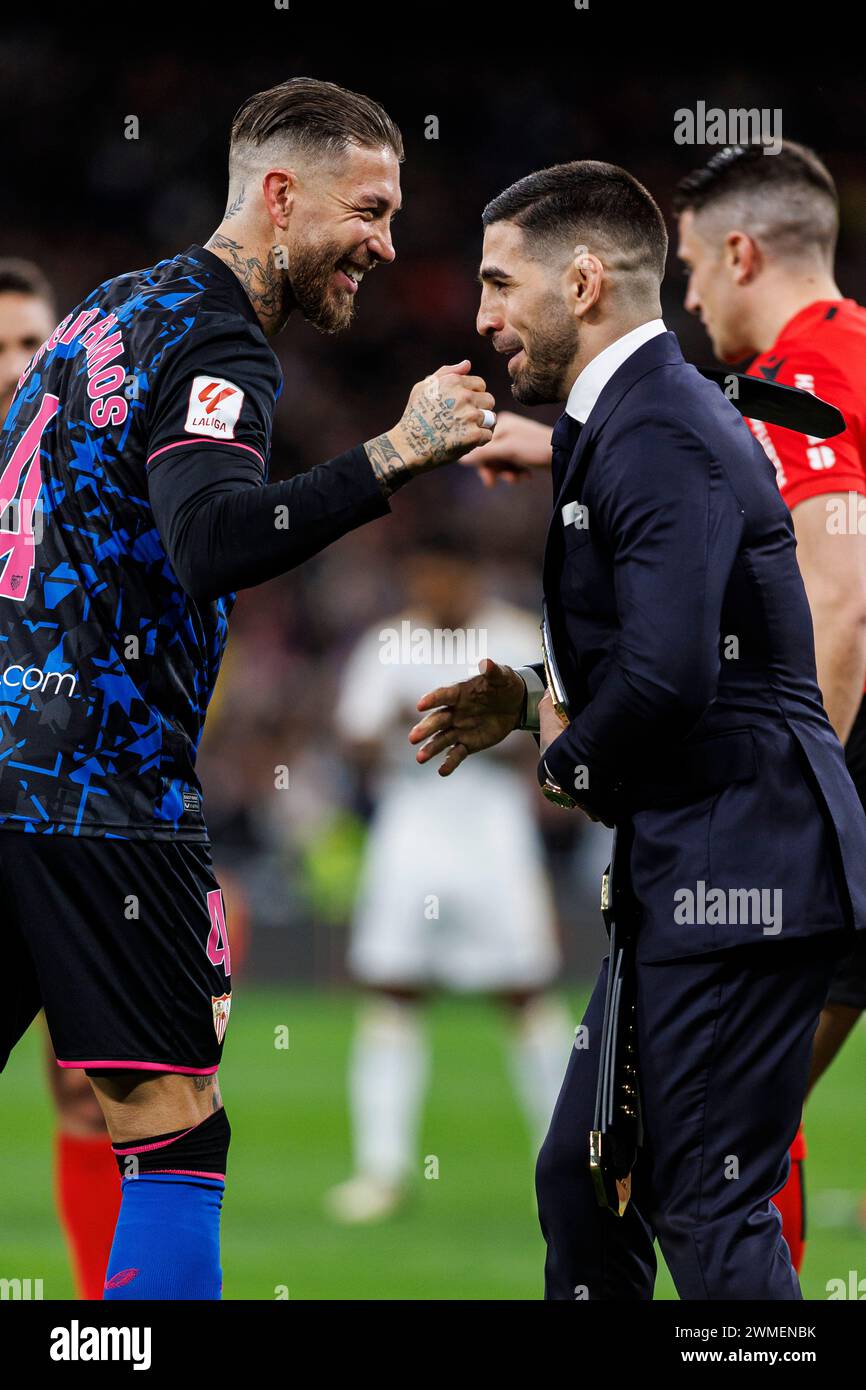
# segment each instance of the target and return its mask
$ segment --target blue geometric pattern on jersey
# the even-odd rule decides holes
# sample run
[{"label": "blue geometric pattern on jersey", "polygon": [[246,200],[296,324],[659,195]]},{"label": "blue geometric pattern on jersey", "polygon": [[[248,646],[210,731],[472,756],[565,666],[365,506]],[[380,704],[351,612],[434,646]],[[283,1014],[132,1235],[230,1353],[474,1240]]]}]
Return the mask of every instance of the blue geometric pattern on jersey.
[{"label": "blue geometric pattern on jersey", "polygon": [[[154,522],[147,490],[148,414],[158,395],[161,406],[177,350],[205,309],[214,322],[251,331],[226,280],[188,253],[101,284],[69,316],[70,325],[90,309],[98,311],[71,341],[36,356],[29,376],[17,392],[0,433],[0,480],[47,393],[59,399],[59,409],[43,434],[38,455],[42,482],[36,521],[43,531],[33,553],[33,569],[23,597],[0,596],[0,827],[42,833],[98,834],[115,837],[206,839],[195,766],[197,748],[225,646],[233,593],[211,603],[195,604],[178,583]],[[112,393],[126,402],[110,420],[95,420],[88,350],[81,337],[115,315],[101,342],[120,331],[123,351],[106,358],[105,370],[121,366],[124,380]]]}]

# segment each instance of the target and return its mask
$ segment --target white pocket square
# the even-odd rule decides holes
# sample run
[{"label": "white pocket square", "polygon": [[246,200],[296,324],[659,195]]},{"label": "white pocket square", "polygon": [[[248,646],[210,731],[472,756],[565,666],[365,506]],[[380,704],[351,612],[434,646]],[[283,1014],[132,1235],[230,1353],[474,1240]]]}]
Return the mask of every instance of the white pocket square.
[{"label": "white pocket square", "polygon": [[588,515],[587,508],[579,502],[573,501],[567,503],[561,508],[561,515],[564,526],[572,525],[579,530],[588,530]]}]

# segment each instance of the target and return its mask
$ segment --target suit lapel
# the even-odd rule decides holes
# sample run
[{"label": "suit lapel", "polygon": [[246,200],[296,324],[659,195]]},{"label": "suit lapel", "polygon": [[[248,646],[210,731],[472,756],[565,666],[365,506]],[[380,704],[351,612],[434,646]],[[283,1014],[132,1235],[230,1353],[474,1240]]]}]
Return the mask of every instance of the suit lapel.
[{"label": "suit lapel", "polygon": [[560,499],[570,485],[589,447],[594,442],[610,415],[633,385],[649,372],[662,365],[684,362],[675,334],[666,332],[646,342],[631,355],[613,375],[603,388],[583,428],[574,453],[566,471],[554,503],[554,517],[558,514]]},{"label": "suit lapel", "polygon": [[591,459],[593,449],[599,435],[610,416],[633,385],[649,372],[663,365],[683,363],[684,359],[676,337],[672,332],[665,332],[646,342],[631,355],[613,375],[603,388],[582,429],[574,452],[554,497],[554,504],[545,544],[545,569],[551,553],[551,541],[562,534],[563,524],[561,510],[566,492],[574,490],[575,483],[582,488],[582,475]]}]

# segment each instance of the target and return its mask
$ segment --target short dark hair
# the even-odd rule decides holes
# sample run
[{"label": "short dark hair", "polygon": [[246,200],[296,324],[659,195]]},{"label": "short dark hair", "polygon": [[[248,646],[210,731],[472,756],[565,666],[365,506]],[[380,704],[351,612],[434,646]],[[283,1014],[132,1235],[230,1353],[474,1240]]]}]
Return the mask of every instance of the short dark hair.
[{"label": "short dark hair", "polygon": [[0,294],[13,293],[33,296],[44,301],[53,309],[54,305],[54,295],[46,276],[33,262],[19,258],[0,258]]},{"label": "short dark hair", "polygon": [[481,217],[485,227],[503,219],[515,223],[530,236],[551,240],[570,236],[576,241],[590,242],[595,234],[629,256],[635,270],[654,273],[660,282],[664,275],[668,240],[662,212],[646,188],[623,168],[605,162],[585,160],[556,165],[528,175],[510,186],[487,204]]},{"label": "short dark hair", "polygon": [[838,196],[833,178],[818,156],[809,148],[786,139],[777,154],[765,154],[763,144],[726,147],[677,183],[672,204],[677,216],[686,211],[698,212],[726,202],[739,204],[737,211],[742,215],[747,205],[757,232],[781,254],[795,256],[810,248],[818,248],[824,255],[832,257],[838,231]]},{"label": "short dark hair", "polygon": [[378,103],[366,96],[343,88],[335,84],[306,77],[297,77],[253,95],[244,102],[234,117],[231,133],[231,147],[250,145],[259,146],[274,137],[284,136],[310,155],[337,157],[343,153],[352,142],[364,148],[390,147],[400,161],[405,156],[401,131]]}]

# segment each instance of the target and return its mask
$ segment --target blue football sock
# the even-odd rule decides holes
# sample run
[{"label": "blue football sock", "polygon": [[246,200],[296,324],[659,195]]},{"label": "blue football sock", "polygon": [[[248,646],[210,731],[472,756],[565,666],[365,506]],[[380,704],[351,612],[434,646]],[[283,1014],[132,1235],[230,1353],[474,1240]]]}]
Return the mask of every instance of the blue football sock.
[{"label": "blue football sock", "polygon": [[123,1178],[121,1206],[106,1276],[104,1300],[220,1300],[222,1280],[219,1227],[224,1184],[221,1179],[169,1173],[141,1173],[137,1178]]}]

